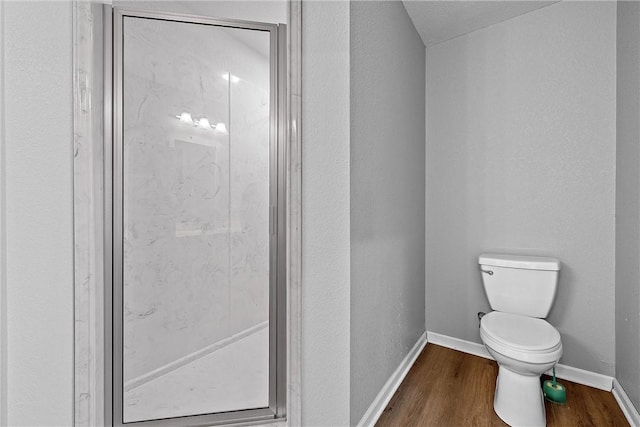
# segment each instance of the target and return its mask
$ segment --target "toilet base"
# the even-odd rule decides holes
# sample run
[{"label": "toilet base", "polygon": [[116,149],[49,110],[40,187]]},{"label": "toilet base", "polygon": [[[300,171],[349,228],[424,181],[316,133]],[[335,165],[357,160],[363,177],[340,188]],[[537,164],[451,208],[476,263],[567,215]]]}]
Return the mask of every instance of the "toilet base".
[{"label": "toilet base", "polygon": [[543,396],[540,383],[540,377],[523,375],[514,372],[500,365],[499,370],[494,399],[494,409],[497,415],[504,421],[511,426],[546,426],[546,415]]}]

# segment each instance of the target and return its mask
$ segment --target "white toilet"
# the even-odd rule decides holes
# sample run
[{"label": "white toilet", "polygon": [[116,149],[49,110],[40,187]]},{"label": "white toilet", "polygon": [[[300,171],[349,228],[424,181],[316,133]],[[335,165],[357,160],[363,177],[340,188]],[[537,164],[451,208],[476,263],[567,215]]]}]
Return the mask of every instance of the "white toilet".
[{"label": "white toilet", "polygon": [[511,426],[546,426],[546,417],[540,379],[540,375],[554,366],[563,354],[560,334],[554,327],[544,320],[553,305],[557,289],[560,261],[554,258],[492,254],[483,254],[478,257],[485,291],[493,311],[483,316],[480,322],[480,336],[488,351],[498,363],[499,369],[494,400],[494,410],[501,419]]}]

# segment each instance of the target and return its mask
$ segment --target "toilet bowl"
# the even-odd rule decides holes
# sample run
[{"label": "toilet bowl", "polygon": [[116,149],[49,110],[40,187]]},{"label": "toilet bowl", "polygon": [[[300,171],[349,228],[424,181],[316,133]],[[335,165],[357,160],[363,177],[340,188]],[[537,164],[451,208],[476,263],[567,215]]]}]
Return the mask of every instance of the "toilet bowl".
[{"label": "toilet bowl", "polygon": [[484,254],[479,257],[480,270],[487,298],[493,311],[483,316],[480,322],[480,336],[488,351],[498,364],[499,368],[494,399],[494,410],[501,419],[511,426],[546,426],[546,416],[540,380],[540,375],[555,366],[562,355],[561,337],[558,331],[544,319],[550,311],[556,296],[560,263],[557,259],[544,257],[494,254]]},{"label": "toilet bowl", "polygon": [[511,426],[546,426],[546,416],[542,391],[540,385],[540,375],[553,367],[562,356],[562,346],[559,332],[545,320],[508,313],[494,311],[487,314],[481,319],[480,332],[481,338],[488,351],[498,364],[499,370],[494,398],[494,409],[497,415]]}]

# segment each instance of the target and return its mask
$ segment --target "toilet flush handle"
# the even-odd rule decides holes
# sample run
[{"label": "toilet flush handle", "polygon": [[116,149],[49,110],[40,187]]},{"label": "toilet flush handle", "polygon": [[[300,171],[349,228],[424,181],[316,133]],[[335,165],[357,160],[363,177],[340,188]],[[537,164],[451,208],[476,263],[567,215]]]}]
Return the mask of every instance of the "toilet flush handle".
[{"label": "toilet flush handle", "polygon": [[495,273],[491,270],[486,270],[481,268],[481,272],[485,273],[491,276],[492,275]]}]

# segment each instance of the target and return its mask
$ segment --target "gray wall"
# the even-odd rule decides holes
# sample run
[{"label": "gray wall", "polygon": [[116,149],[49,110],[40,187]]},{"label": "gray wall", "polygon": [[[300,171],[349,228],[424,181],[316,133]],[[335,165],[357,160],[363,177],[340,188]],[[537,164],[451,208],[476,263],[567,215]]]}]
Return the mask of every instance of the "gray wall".
[{"label": "gray wall", "polygon": [[616,278],[615,301],[616,314],[615,318],[616,340],[616,376],[635,406],[640,410],[640,151],[640,2],[618,2],[617,43],[617,132],[616,205]]},{"label": "gray wall", "polygon": [[73,146],[72,137],[72,2],[2,2],[0,29],[3,46],[2,64],[4,83],[0,144],[4,157],[2,183],[5,199],[2,203],[6,249],[2,251],[2,292],[6,305],[0,308],[3,316],[2,347],[3,354],[0,425],[71,425],[73,420],[73,280],[72,173]]},{"label": "gray wall", "polygon": [[424,46],[401,2],[367,2],[351,2],[350,14],[351,32],[350,66],[351,82],[351,320],[351,423],[356,424],[389,378],[424,331],[424,243],[425,103],[425,53]]},{"label": "gray wall", "polygon": [[311,1],[304,4],[302,28],[303,55],[302,120],[302,290],[302,425],[307,426],[343,426],[349,424],[349,395],[350,301],[349,252],[350,248],[349,219],[350,192],[349,185],[349,4],[345,2],[329,2]]},{"label": "gray wall", "polygon": [[616,7],[614,2],[561,2],[475,32],[427,48],[427,195],[426,254],[427,330],[480,343],[476,313],[489,309],[478,271],[477,256],[486,251],[557,256],[563,263],[557,299],[548,320],[561,331],[565,351],[560,363],[609,375],[614,374],[614,258],[616,59]]}]

